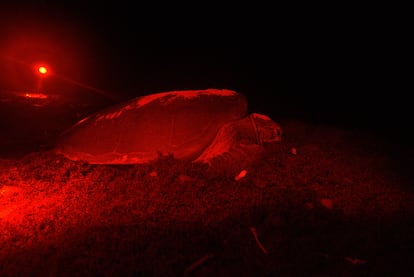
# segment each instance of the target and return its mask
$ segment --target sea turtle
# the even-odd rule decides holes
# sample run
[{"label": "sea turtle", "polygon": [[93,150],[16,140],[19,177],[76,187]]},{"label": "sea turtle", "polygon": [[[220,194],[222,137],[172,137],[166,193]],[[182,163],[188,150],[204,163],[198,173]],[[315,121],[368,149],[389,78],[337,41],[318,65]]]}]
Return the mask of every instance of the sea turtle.
[{"label": "sea turtle", "polygon": [[84,118],[62,134],[58,141],[56,150],[71,160],[81,160],[93,164],[139,164],[154,161],[162,155],[173,155],[173,158],[208,163],[219,157],[235,160],[245,160],[252,157],[263,149],[263,143],[280,141],[282,134],[281,127],[267,116],[256,113],[248,114],[246,96],[231,90],[218,89],[161,92],[139,97],[106,109]]}]

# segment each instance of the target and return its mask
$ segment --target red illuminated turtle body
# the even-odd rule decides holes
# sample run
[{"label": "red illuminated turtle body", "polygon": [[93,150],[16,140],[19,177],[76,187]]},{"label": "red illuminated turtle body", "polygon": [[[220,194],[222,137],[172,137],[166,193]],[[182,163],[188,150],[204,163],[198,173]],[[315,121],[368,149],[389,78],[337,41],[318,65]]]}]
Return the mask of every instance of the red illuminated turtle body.
[{"label": "red illuminated turtle body", "polygon": [[171,155],[175,158],[208,163],[215,158],[227,156],[233,159],[239,159],[243,156],[250,156],[260,150],[264,142],[280,141],[282,132],[279,125],[266,116],[258,114],[247,114],[247,102],[245,96],[230,90],[206,89],[208,90],[192,90],[165,92],[139,97],[94,114],[82,120],[61,135],[56,150],[71,160],[80,160],[95,164],[140,164],[150,162],[157,159],[161,155]]}]

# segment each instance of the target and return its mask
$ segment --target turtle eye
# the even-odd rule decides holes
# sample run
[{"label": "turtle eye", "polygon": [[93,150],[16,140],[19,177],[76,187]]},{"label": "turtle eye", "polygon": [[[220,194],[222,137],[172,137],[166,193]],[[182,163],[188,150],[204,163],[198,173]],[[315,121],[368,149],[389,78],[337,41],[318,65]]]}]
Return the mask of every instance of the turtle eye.
[{"label": "turtle eye", "polygon": [[271,137],[269,137],[267,141],[269,142],[273,142],[280,141],[281,139],[282,134],[282,130],[278,127],[276,127],[275,129],[274,127]]},{"label": "turtle eye", "polygon": [[280,128],[277,128],[276,130],[276,134],[279,138],[280,137],[282,136],[282,132]]},{"label": "turtle eye", "polygon": [[262,135],[262,141],[265,142],[269,143],[273,142],[277,142],[281,140],[281,133],[280,129],[276,128],[277,129],[269,130],[267,131],[269,132],[263,132]]}]

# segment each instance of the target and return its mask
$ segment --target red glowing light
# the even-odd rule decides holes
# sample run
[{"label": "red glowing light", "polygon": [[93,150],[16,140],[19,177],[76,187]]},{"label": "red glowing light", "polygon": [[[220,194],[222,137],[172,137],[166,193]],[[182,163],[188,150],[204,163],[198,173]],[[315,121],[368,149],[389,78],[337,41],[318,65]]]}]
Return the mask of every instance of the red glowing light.
[{"label": "red glowing light", "polygon": [[30,93],[28,92],[24,94],[24,97],[28,98],[41,99],[46,99],[49,97],[45,94],[39,93]]},{"label": "red glowing light", "polygon": [[47,74],[48,71],[46,67],[44,66],[39,66],[38,68],[38,72],[43,75]]},{"label": "red glowing light", "polygon": [[34,66],[34,70],[37,71],[35,72],[41,76],[39,77],[45,77],[50,75],[51,73],[49,66],[44,64],[37,64],[35,65]]}]

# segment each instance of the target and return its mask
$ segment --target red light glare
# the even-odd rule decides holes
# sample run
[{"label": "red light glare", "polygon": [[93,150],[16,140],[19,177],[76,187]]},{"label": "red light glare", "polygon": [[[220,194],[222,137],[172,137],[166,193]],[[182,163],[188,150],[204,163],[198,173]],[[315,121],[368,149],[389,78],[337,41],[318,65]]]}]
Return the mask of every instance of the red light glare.
[{"label": "red light glare", "polygon": [[39,93],[30,93],[28,92],[24,94],[24,97],[28,98],[41,99],[46,99],[49,97],[45,94]]},{"label": "red light glare", "polygon": [[44,64],[36,64],[35,66],[34,64],[34,69],[38,75],[41,75],[39,76],[44,77],[49,76],[51,71],[50,70],[49,66]]},{"label": "red light glare", "polygon": [[42,66],[38,67],[38,72],[43,75],[47,74],[48,71],[46,67],[45,66]]}]

